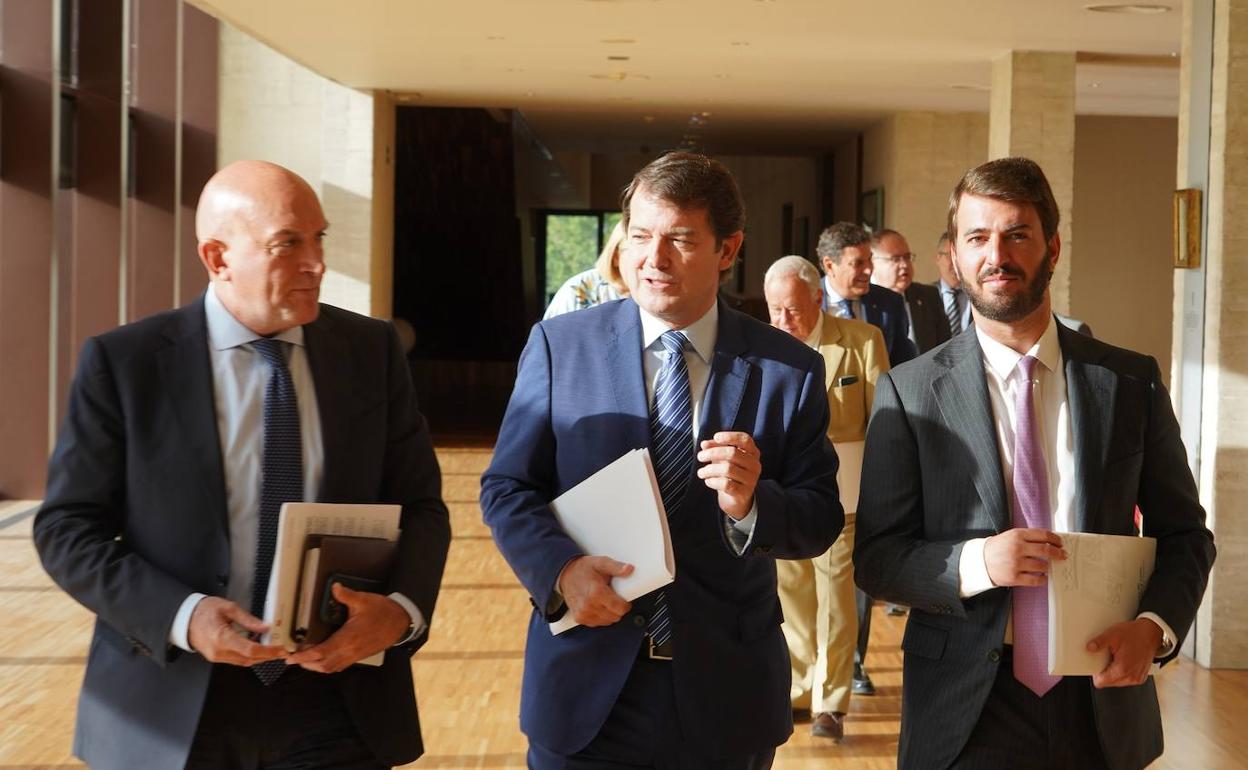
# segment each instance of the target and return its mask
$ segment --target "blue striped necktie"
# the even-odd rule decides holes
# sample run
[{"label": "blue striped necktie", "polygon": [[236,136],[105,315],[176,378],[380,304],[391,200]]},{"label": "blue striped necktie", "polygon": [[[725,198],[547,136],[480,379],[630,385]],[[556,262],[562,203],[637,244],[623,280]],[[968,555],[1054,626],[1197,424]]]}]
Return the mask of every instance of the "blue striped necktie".
[{"label": "blue striped necktie", "polygon": [[841,312],[841,318],[854,319],[855,315],[853,309],[852,302],[848,299],[842,299],[837,304]]},{"label": "blue striped necktie", "polygon": [[[653,404],[651,410],[651,454],[661,497],[669,519],[680,506],[691,478],[695,455],[692,431],[692,411],[690,382],[684,351],[689,341],[681,332],[668,331],[660,338],[667,357],[656,378]],[[661,590],[656,594],[653,610],[647,625],[648,634],[655,645],[662,645],[671,639],[671,626],[665,591]]]},{"label": "blue striped necktie", "polygon": [[[252,346],[270,366],[271,370],[265,393],[263,414],[264,432],[261,493],[251,613],[262,619],[274,555],[281,505],[286,502],[301,501],[303,496],[302,446],[297,398],[287,361],[288,342],[267,338],[252,341]],[[272,685],[282,674],[287,666],[280,659],[255,665],[251,667],[264,685]]]}]

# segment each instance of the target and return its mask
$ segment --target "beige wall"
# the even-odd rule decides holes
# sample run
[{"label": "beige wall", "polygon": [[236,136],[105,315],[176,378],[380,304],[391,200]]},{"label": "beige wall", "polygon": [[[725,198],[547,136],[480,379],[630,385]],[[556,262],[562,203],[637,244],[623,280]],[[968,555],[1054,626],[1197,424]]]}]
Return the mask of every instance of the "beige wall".
[{"label": "beige wall", "polygon": [[374,175],[374,108],[372,96],[339,85],[294,62],[235,28],[222,24],[220,38],[220,126],[217,157],[220,165],[244,158],[266,159],[287,167],[302,175],[320,195],[330,227],[326,248],[327,271],[322,290],[322,301],[366,314],[373,310],[370,268],[372,259]]},{"label": "beige wall", "polygon": [[966,170],[987,160],[988,118],[986,113],[903,112],[891,116],[868,130],[864,136],[862,180],[863,190],[883,187],[885,203],[884,225],[905,235],[916,256],[916,276],[918,281],[931,282],[939,277],[933,260],[936,238],[944,231],[949,193]]},{"label": "beige wall", "polygon": [[1171,211],[1177,147],[1177,120],[1170,118],[1079,116],[1076,120],[1073,233],[1081,257],[1072,265],[1070,314],[1087,322],[1099,339],[1156,357],[1168,381],[1170,359],[1173,281],[1171,262]]}]

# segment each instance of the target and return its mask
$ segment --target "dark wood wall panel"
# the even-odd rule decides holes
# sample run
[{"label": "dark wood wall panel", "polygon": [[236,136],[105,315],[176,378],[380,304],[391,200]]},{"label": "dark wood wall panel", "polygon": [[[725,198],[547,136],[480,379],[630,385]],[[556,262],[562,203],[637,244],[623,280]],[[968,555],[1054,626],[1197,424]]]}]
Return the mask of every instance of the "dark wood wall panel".
[{"label": "dark wood wall panel", "polygon": [[181,95],[182,107],[182,186],[179,203],[182,207],[179,258],[180,262],[179,298],[177,304],[184,304],[203,292],[207,285],[206,273],[196,255],[194,213],[200,191],[217,168],[219,24],[214,18],[183,2],[183,78]]},{"label": "dark wood wall panel", "polygon": [[10,2],[0,4],[0,243],[0,498],[39,497],[43,488],[49,433],[49,362],[52,234],[53,64],[49,42],[53,34],[52,3]]},{"label": "dark wood wall panel", "polygon": [[177,243],[175,211],[178,204],[176,143],[177,109],[178,5],[164,0],[132,0],[131,37],[135,44],[130,61],[131,85],[129,109],[128,206],[127,319],[137,319],[166,308],[176,299],[175,270]]},{"label": "dark wood wall panel", "polygon": [[[193,216],[195,196],[215,167],[218,22],[178,0],[83,0],[61,21],[78,32],[68,36],[53,28],[54,2],[0,2],[0,287],[0,499],[42,497],[50,429],[59,422],[77,354],[86,338],[132,319],[174,306],[177,296],[188,298],[203,290],[204,276],[194,255]],[[50,39],[77,42],[76,55],[53,61]],[[130,34],[130,100],[123,93],[125,29]],[[189,53],[197,58],[183,67],[183,81],[177,82],[178,58]],[[177,139],[183,141],[183,169],[179,173]],[[188,119],[179,125],[179,104]],[[179,270],[189,258],[193,271]]]},{"label": "dark wood wall panel", "polygon": [[410,320],[416,332],[413,369],[420,402],[434,432],[442,436],[484,435],[496,432],[514,381],[515,364],[527,336],[521,263],[520,230],[516,215],[513,146],[510,122],[500,122],[481,109],[398,107],[396,124],[394,316]]}]

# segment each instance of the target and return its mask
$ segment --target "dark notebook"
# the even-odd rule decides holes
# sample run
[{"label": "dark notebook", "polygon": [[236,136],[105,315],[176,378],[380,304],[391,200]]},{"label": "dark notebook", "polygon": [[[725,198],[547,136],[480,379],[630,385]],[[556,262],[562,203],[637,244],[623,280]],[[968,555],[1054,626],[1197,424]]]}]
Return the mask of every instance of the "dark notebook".
[{"label": "dark notebook", "polygon": [[346,608],[334,599],[329,585],[339,581],[351,589],[382,592],[386,586],[397,549],[398,542],[378,538],[314,535],[308,537],[301,571],[299,596],[292,639],[301,644],[315,644],[323,641],[347,620]]}]

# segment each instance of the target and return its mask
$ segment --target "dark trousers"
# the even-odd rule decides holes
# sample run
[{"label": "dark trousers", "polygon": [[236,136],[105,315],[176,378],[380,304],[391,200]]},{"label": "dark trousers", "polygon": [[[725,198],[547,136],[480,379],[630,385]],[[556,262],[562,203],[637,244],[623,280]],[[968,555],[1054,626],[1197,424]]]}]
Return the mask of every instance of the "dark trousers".
[{"label": "dark trousers", "polygon": [[1100,744],[1091,697],[1092,684],[1089,677],[1064,677],[1041,699],[1014,678],[1012,657],[1008,648],[1000,663],[996,679],[982,713],[966,745],[952,767],[957,770],[996,770],[1000,768],[1019,770],[1095,770],[1108,767]]},{"label": "dark trousers", "polygon": [[357,733],[339,690],[328,677],[296,667],[289,668],[273,686],[264,687],[250,669],[217,663],[213,669],[205,703],[186,767],[190,770],[383,770],[390,766],[379,763]]},{"label": "dark trousers", "polygon": [[864,665],[870,636],[872,609],[874,605],[874,599],[866,594],[860,589],[856,589],[856,598],[858,621],[858,634],[855,655],[855,663],[860,666]]},{"label": "dark trousers", "polygon": [[631,768],[653,770],[768,770],[774,759],[774,748],[761,753],[722,760],[710,760],[690,754],[681,739],[676,711],[671,662],[639,659],[634,665],[620,695],[597,736],[582,750],[571,756],[562,756],[530,742],[527,765],[533,770],[627,770]]}]

